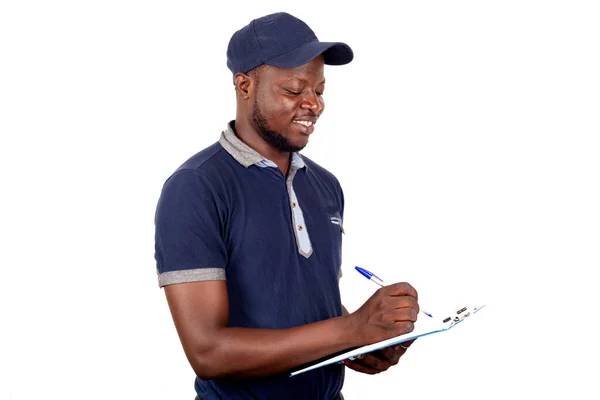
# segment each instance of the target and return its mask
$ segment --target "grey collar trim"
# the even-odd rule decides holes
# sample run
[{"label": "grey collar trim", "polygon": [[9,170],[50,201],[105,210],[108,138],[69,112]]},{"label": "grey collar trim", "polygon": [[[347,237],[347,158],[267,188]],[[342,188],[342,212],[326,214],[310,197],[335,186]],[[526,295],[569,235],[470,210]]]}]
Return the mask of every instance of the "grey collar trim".
[{"label": "grey collar trim", "polygon": [[[242,165],[247,168],[252,165],[267,161],[273,164],[272,162],[250,147],[238,138],[233,131],[233,125],[234,121],[230,121],[227,125],[226,129],[222,132],[219,142],[224,149],[237,161]],[[304,161],[297,152],[292,153],[291,166],[294,169],[304,168],[306,165]]]},{"label": "grey collar trim", "polygon": [[247,168],[251,165],[255,164],[265,159],[264,157],[240,140],[235,134],[232,127],[234,121],[232,121],[227,124],[227,128],[222,133],[219,142],[224,149],[242,165]]}]

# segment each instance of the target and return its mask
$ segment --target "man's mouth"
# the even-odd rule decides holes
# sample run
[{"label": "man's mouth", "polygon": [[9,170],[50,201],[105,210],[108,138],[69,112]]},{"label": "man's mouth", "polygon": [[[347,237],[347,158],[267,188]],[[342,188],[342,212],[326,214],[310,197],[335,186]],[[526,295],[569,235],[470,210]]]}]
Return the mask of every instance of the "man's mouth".
[{"label": "man's mouth", "polygon": [[313,122],[311,121],[297,120],[293,120],[294,123],[296,123],[309,127],[313,125]]}]

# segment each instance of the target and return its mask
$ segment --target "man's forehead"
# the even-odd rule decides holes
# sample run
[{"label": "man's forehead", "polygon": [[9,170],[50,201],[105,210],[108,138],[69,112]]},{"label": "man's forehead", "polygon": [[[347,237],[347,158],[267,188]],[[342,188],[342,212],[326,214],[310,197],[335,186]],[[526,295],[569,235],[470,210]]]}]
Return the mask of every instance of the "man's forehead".
[{"label": "man's forehead", "polygon": [[324,73],[324,64],[323,57],[321,56],[308,63],[294,68],[281,68],[269,65],[264,65],[260,71],[261,76],[267,76],[274,79],[283,80],[314,80],[323,81],[325,80]]}]

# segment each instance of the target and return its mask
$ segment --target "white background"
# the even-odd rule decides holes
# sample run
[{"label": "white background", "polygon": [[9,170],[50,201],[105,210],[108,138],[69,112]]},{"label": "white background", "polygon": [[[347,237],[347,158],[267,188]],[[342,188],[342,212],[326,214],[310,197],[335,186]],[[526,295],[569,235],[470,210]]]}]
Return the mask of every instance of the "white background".
[{"label": "white background", "polygon": [[4,1],[0,7],[0,168],[1,180],[0,399],[193,399],[193,373],[181,349],[162,290],[158,289],[153,256],[153,214],[163,181],[186,158],[216,141],[226,122],[235,116],[234,92],[224,53],[231,34],[257,16],[285,10],[305,20],[322,40],[342,40],[354,47],[355,61],[344,67],[327,67],[326,111],[304,153],[337,175],[345,190],[346,202],[342,296],[350,312],[358,308],[376,288],[354,271],[355,264],[372,270],[388,282],[408,281],[419,290],[421,306],[438,316],[457,306],[488,304],[476,317],[448,332],[418,340],[397,367],[374,377],[349,371],[343,392],[348,400],[458,398],[462,399],[551,398],[597,399],[598,320],[597,271],[600,261],[600,10],[594,1],[434,1],[396,2],[393,9],[384,2],[225,2],[120,0],[116,1]]}]

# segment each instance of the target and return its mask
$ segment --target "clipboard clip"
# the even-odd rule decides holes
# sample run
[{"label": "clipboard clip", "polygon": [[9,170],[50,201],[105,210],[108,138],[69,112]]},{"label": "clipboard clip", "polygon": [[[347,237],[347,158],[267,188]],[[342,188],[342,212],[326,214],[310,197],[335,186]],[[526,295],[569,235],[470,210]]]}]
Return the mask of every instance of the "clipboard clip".
[{"label": "clipboard clip", "polygon": [[474,314],[483,308],[486,305],[479,307],[475,307],[470,310],[466,307],[464,307],[456,311],[455,315],[454,315],[447,317],[443,320],[443,323],[446,323],[451,322],[450,326],[451,326],[460,322],[466,318]]}]

